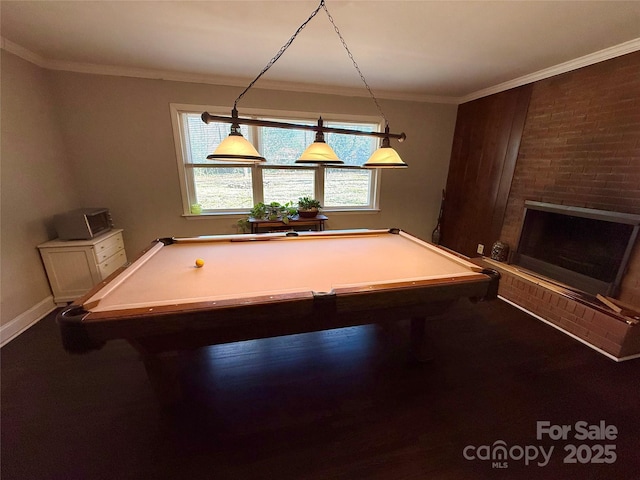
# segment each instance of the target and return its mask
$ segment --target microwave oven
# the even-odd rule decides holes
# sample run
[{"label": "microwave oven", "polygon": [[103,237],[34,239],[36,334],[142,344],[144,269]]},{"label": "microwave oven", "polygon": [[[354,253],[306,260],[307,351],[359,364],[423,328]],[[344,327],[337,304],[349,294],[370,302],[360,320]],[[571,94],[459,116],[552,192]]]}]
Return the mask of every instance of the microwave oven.
[{"label": "microwave oven", "polygon": [[87,240],[95,237],[110,230],[113,226],[112,220],[109,209],[105,208],[82,208],[59,214],[54,216],[54,225],[59,239],[64,240]]}]

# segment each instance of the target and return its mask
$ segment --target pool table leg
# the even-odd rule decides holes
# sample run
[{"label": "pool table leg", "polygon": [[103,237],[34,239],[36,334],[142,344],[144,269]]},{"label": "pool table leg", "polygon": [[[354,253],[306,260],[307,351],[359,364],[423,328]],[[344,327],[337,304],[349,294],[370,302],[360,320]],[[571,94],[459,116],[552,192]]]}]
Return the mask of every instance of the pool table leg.
[{"label": "pool table leg", "polygon": [[427,362],[433,359],[433,350],[430,336],[427,333],[426,323],[427,319],[426,317],[412,317],[410,325],[410,335],[411,353],[418,362]]},{"label": "pool table leg", "polygon": [[166,352],[164,353],[152,354],[146,353],[141,355],[149,380],[156,395],[162,407],[167,408],[177,404],[182,398],[182,391],[179,372],[180,371],[178,353],[176,352]]}]

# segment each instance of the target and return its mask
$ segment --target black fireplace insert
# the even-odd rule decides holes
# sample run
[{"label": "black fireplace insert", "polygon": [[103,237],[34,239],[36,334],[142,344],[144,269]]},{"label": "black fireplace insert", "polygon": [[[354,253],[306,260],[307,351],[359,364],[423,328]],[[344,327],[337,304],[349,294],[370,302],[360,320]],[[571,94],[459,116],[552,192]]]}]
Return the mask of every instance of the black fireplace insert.
[{"label": "black fireplace insert", "polygon": [[524,219],[517,249],[514,255],[513,263],[575,288],[594,295],[599,293],[604,295],[616,296],[640,227],[640,215],[636,215],[600,210],[530,201],[526,201]]}]

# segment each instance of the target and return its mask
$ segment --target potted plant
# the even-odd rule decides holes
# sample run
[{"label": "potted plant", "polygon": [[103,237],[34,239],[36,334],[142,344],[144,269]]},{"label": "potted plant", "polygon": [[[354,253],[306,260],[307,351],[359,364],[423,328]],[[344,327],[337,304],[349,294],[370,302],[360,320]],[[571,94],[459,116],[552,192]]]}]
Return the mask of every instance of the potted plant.
[{"label": "potted plant", "polygon": [[303,218],[311,218],[316,217],[322,207],[319,201],[309,197],[300,197],[298,201],[298,215]]},{"label": "potted plant", "polygon": [[278,220],[283,222],[288,223],[291,216],[295,215],[296,211],[291,201],[284,204],[281,204],[277,202],[272,202],[268,204],[260,202],[254,206],[250,212],[250,217],[261,220],[269,220],[274,221]]},{"label": "potted plant", "polygon": [[237,223],[238,230],[244,233],[249,230],[249,219],[276,221],[281,221],[285,224],[288,224],[291,218],[297,213],[297,209],[294,207],[292,202],[281,204],[277,202],[272,202],[268,204],[259,201],[251,210],[248,217],[238,220]]}]

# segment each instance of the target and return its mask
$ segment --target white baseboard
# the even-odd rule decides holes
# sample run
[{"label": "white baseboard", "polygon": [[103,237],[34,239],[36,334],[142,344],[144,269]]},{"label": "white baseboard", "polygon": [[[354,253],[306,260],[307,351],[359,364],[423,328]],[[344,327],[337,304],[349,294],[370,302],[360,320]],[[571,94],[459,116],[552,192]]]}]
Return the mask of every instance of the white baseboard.
[{"label": "white baseboard", "polygon": [[0,326],[0,347],[4,346],[23,332],[43,318],[57,307],[53,300],[53,296],[49,296],[4,325]]}]

